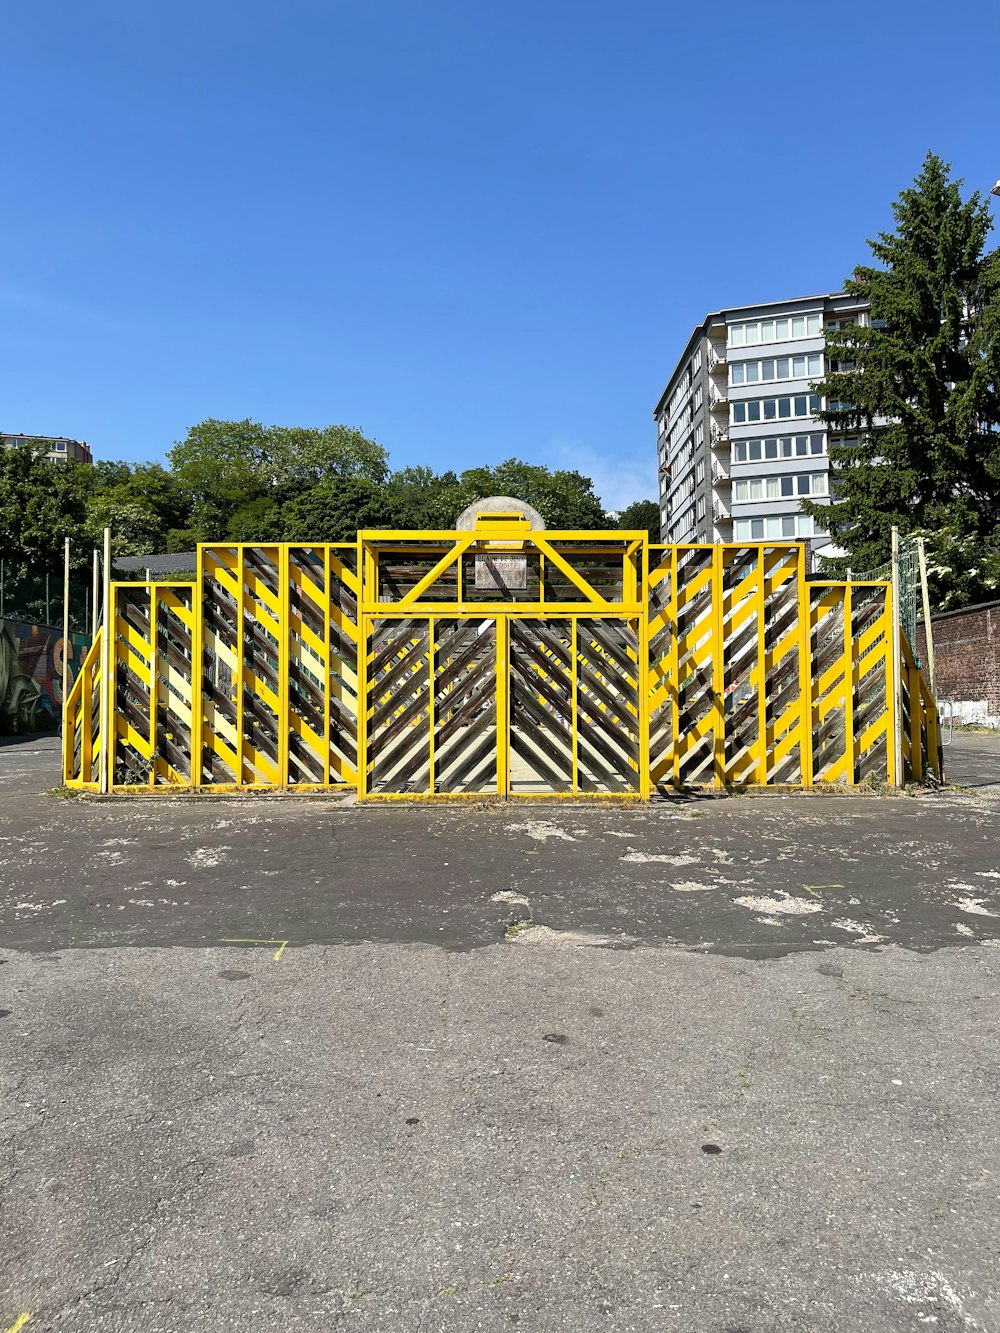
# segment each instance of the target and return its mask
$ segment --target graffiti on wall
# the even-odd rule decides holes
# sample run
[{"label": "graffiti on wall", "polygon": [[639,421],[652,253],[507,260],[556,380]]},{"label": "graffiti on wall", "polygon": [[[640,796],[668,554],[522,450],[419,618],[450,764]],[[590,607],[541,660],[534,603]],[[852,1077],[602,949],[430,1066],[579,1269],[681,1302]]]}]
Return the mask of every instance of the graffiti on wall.
[{"label": "graffiti on wall", "polygon": [[[62,705],[62,681],[63,659],[67,646],[60,630],[53,627],[3,619],[0,623],[0,734],[55,730],[58,726]],[[70,684],[75,677],[90,644],[90,637],[84,634],[71,634],[68,645]]]}]

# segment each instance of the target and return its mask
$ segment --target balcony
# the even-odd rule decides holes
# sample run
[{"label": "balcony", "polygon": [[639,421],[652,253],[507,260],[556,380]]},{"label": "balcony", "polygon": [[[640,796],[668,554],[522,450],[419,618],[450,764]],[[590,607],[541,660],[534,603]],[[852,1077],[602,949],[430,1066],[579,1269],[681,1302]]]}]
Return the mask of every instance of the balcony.
[{"label": "balcony", "polygon": [[719,389],[713,382],[709,395],[709,408],[711,412],[724,412],[728,421],[729,409],[728,399],[724,390]]},{"label": "balcony", "polygon": [[728,377],[728,366],[725,355],[724,347],[718,350],[713,348],[708,352],[707,362],[709,373],[713,375],[719,374]]},{"label": "balcony", "polygon": [[710,445],[713,450],[723,450],[728,451],[730,446],[728,429],[728,425],[724,426],[713,422],[711,427],[710,436]]},{"label": "balcony", "polygon": [[731,486],[731,479],[728,467],[724,465],[719,459],[713,459],[712,466],[712,482],[713,486],[718,486],[727,487]]},{"label": "balcony", "polygon": [[718,499],[715,499],[713,503],[713,521],[718,522],[730,521],[731,515],[728,506]]}]

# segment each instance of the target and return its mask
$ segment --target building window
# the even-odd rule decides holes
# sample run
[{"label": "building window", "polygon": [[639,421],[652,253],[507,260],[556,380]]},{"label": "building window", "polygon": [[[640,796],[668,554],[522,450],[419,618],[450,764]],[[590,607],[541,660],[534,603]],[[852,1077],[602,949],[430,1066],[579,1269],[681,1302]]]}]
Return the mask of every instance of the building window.
[{"label": "building window", "polygon": [[734,500],[738,502],[753,502],[766,499],[793,498],[797,496],[824,496],[828,494],[828,476],[825,472],[770,476],[759,478],[741,478],[734,481]]},{"label": "building window", "polygon": [[695,480],[696,484],[703,482],[705,477],[705,463],[703,459],[697,463],[695,471]]},{"label": "building window", "polygon": [[703,496],[698,499],[696,507],[696,517],[699,521],[705,517],[706,509],[706,498]]},{"label": "building window", "polygon": [[822,373],[822,356],[819,352],[800,355],[732,362],[730,366],[730,384],[735,385],[816,377]]},{"label": "building window", "polygon": [[812,516],[796,514],[747,519],[737,519],[734,524],[734,541],[784,540],[826,535],[824,529],[815,527]]},{"label": "building window", "polygon": [[728,325],[728,341],[730,347],[747,346],[816,336],[821,332],[822,322],[819,312],[802,315],[763,320],[735,323]]},{"label": "building window", "polygon": [[794,396],[758,399],[750,399],[731,403],[731,420],[733,424],[739,424],[786,419],[816,415],[821,409],[821,398],[815,394],[803,394]]},{"label": "building window", "polygon": [[[740,463],[760,461],[763,457],[774,458],[785,458],[819,456],[825,453],[825,436],[820,433],[733,441],[733,462]],[[773,438],[775,447],[773,451],[768,448]]]}]

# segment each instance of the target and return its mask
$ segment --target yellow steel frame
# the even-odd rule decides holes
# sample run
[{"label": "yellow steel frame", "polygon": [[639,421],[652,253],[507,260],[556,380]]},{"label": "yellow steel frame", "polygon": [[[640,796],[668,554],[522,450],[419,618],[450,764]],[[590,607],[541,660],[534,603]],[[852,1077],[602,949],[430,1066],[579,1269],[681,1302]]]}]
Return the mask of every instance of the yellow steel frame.
[{"label": "yellow steel frame", "polygon": [[[636,790],[623,798],[646,800],[654,788],[778,784],[781,772],[792,772],[794,786],[853,782],[885,743],[885,776],[891,785],[941,769],[936,707],[907,643],[900,652],[902,680],[895,680],[890,585],[809,582],[798,544],[652,546],[643,532],[536,531],[511,516],[482,517],[472,531],[361,531],[355,543],[229,544],[199,547],[196,584],[111,584],[107,620],[111,644],[96,638],[65,702],[63,756],[65,782],[89,790],[116,787],[121,746],[134,754],[146,789],[335,791],[357,786],[360,799],[414,799],[414,795],[371,791],[367,737],[373,706],[369,643],[374,621],[411,619],[428,624],[430,787],[415,799],[482,799],[482,793],[435,792],[435,626],[446,620],[492,620],[495,624],[497,795],[525,800],[579,799],[580,661],[600,673],[600,648],[581,632],[581,620],[610,621],[631,625],[639,645],[632,658],[639,706],[627,705],[640,745]],[[529,619],[567,624],[569,670],[572,791],[512,793],[510,741],[511,625]],[[487,553],[522,555],[539,579],[533,600],[475,599],[471,561]],[[184,773],[160,751],[158,727],[166,707],[190,731],[190,764]],[[190,655],[161,654],[157,628],[172,615]],[[737,737],[727,708],[734,654],[739,656],[743,695]],[[402,592],[382,586],[382,561],[415,565]],[[148,637],[121,613],[133,596],[148,597]],[[650,753],[651,716],[665,716],[667,741]],[[897,771],[895,752],[900,718],[908,700],[910,728],[900,738],[904,769]],[[820,765],[813,735],[834,736],[842,718],[843,746],[826,744]],[[204,676],[208,662],[221,664],[230,696]],[[693,721],[683,724],[695,688],[701,689]],[[653,589],[666,587],[658,611],[648,605]],[[622,800],[624,794],[601,791],[586,798]],[[212,780],[212,768],[233,774],[233,781]],[[768,691],[780,677],[780,707]],[[119,707],[119,681],[129,697]]]},{"label": "yellow steel frame", "polygon": [[[359,730],[358,799],[366,801],[405,801],[433,799],[453,801],[480,800],[491,796],[521,800],[580,800],[577,757],[579,729],[577,701],[578,674],[574,652],[574,669],[571,677],[573,704],[571,723],[573,761],[571,790],[566,792],[515,792],[511,786],[511,756],[509,714],[510,684],[510,622],[539,619],[538,607],[531,604],[499,610],[495,606],[467,608],[466,614],[439,606],[433,615],[424,616],[421,605],[419,619],[428,621],[428,649],[420,664],[427,660],[429,675],[429,789],[427,793],[376,792],[371,789],[368,757],[369,724],[377,700],[377,688],[368,678],[373,656],[368,649],[374,621],[397,620],[403,623],[415,617],[399,610],[402,602],[380,603],[375,614],[370,610],[360,616],[359,699],[369,699],[369,705],[359,710],[359,724],[363,713],[363,732]],[[497,776],[495,790],[488,792],[436,793],[434,789],[435,627],[440,620],[464,620],[474,611],[474,618],[496,622],[495,658],[497,734]],[[570,622],[573,644],[577,644],[579,620],[603,619],[634,624],[639,642],[638,654],[628,656],[636,661],[639,707],[637,726],[640,749],[636,790],[628,792],[588,792],[586,800],[649,800],[650,791],[648,744],[648,690],[644,688],[645,674],[641,667],[647,656],[644,615],[626,617],[609,610],[598,613],[593,606],[583,608],[576,602],[571,613],[564,609],[558,618]]]},{"label": "yellow steel frame", "polygon": [[[103,630],[98,628],[69,692],[64,705],[62,749],[64,783],[84,790],[95,791],[100,790],[100,775],[103,764],[103,738],[101,725],[102,709],[93,709],[93,700],[100,681],[100,669],[103,650]],[[80,742],[80,761],[76,761],[76,739],[78,730]]]},{"label": "yellow steel frame", "polygon": [[908,714],[909,727],[901,727],[901,743],[905,777],[918,783],[930,773],[938,782],[943,781],[943,764],[938,712],[936,702],[922,673],[916,663],[908,639],[903,635],[900,642],[901,649],[902,693]]}]

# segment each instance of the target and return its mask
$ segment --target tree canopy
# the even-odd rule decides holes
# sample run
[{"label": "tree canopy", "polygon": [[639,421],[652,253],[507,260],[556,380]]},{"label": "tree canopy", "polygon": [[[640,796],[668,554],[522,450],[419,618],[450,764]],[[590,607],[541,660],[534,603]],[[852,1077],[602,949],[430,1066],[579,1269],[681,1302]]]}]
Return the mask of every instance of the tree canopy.
[{"label": "tree canopy", "polygon": [[661,516],[659,507],[654,500],[645,499],[636,501],[619,513],[615,525],[623,530],[632,531],[644,530],[648,532],[650,542],[657,543],[661,542]]},{"label": "tree canopy", "polygon": [[991,227],[988,205],[976,191],[966,199],[941,158],[929,153],[918,176],[892,205],[897,228],[867,243],[878,265],[858,266],[844,288],[869,303],[871,321],[827,332],[827,376],[814,388],[825,398],[824,418],[841,439],[831,445],[832,501],[829,507],[805,501],[802,509],[827,522],[833,540],[848,553],[832,563],[836,570],[872,568],[888,559],[892,527],[926,536],[935,602],[943,609],[995,595],[1000,582],[1000,285],[1000,252],[984,250]]},{"label": "tree canopy", "polygon": [[11,579],[28,574],[62,573],[64,538],[69,537],[74,558],[85,568],[89,560],[87,529],[88,505],[93,483],[92,468],[70,461],[52,463],[45,458],[46,445],[35,445],[29,442],[10,449],[0,449],[0,558],[4,561],[6,578]]},{"label": "tree canopy", "polygon": [[[101,461],[92,466],[46,460],[44,445],[25,444],[0,452],[0,556],[6,560],[8,579],[20,570],[61,573],[64,536],[70,536],[79,576],[89,569],[89,548],[100,544],[105,526],[111,526],[116,556],[187,551],[200,541],[352,541],[359,528],[452,528],[461,512],[476,500],[494,494],[512,495],[534,506],[552,529],[603,528],[610,522],[589,478],[576,471],[555,469],[513,458],[496,465],[438,473],[428,466],[410,466],[391,473],[385,449],[356,429],[337,425],[320,428],[266,426],[252,420],[228,421],[212,419],[196,424],[168,453],[168,465]],[[630,507],[628,525],[637,528],[659,524],[655,505],[647,500]]]}]

